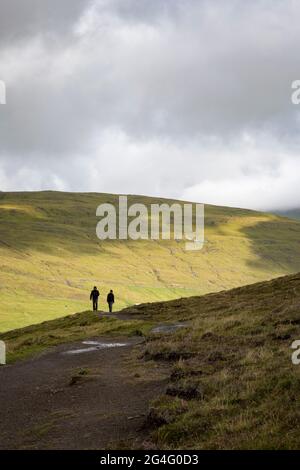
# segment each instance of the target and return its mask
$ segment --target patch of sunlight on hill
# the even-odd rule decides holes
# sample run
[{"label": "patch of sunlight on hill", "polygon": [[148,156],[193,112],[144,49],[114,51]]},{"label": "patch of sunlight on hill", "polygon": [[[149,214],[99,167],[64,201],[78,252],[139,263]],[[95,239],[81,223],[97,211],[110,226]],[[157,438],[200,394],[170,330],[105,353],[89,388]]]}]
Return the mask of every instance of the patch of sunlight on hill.
[{"label": "patch of sunlight on hill", "polygon": [[0,204],[0,211],[9,211],[12,216],[16,214],[16,212],[23,213],[26,215],[38,218],[43,218],[43,214],[30,205],[26,206],[21,204]]}]

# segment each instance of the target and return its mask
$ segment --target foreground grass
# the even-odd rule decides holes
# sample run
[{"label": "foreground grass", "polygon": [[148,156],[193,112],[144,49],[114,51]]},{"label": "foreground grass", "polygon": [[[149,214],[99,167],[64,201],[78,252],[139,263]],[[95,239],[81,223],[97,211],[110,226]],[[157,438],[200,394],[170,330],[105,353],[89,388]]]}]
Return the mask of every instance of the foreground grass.
[{"label": "foreground grass", "polygon": [[152,436],[158,448],[237,449],[297,449],[300,445],[299,429],[300,417],[300,367],[291,363],[291,343],[300,337],[300,274],[233,290],[176,303],[167,303],[164,309],[186,318],[191,317],[191,327],[173,334],[171,338],[151,336],[145,350],[145,358],[169,362],[173,365],[168,388],[165,395],[157,399],[150,412],[149,423],[153,427]]},{"label": "foreground grass", "polygon": [[[166,392],[152,403],[146,425],[151,433],[152,445],[164,449],[297,449],[300,445],[300,367],[291,363],[291,343],[300,337],[300,274],[298,274],[214,294],[160,303],[151,303],[127,308],[120,313],[120,319],[100,319],[91,312],[85,312],[50,322],[7,333],[0,336],[8,345],[10,360],[15,360],[55,344],[100,335],[145,335],[145,341],[135,359],[140,370],[148,368],[149,363],[163,363],[169,367],[170,377]],[[150,332],[152,326],[164,322],[169,323],[187,322],[186,327],[168,335],[159,335]],[[132,320],[121,320],[122,315],[126,318],[132,314]]]},{"label": "foreground grass", "polygon": [[7,349],[7,362],[12,363],[18,360],[27,358],[52,347],[64,343],[73,342],[89,338],[101,336],[127,336],[138,335],[142,336],[147,333],[152,326],[152,322],[141,320],[131,320],[129,321],[112,318],[103,317],[90,311],[87,311],[54,320],[12,331],[0,335],[0,339],[5,341]]},{"label": "foreground grass", "polygon": [[[173,241],[99,241],[96,236],[96,209],[99,204],[107,202],[117,206],[118,196],[105,194],[47,192],[6,193],[0,192],[0,290],[1,294],[0,327],[1,332],[61,317],[90,308],[89,299],[90,289],[95,285],[99,286],[102,296],[100,300],[103,309],[106,294],[111,288],[115,289],[118,309],[141,303],[168,300],[213,292],[267,279],[294,272],[300,271],[300,222],[277,216],[246,210],[205,205],[205,246],[200,252],[186,252],[184,242]],[[129,203],[143,203],[149,207],[151,203],[175,202],[145,197],[129,196]]]}]

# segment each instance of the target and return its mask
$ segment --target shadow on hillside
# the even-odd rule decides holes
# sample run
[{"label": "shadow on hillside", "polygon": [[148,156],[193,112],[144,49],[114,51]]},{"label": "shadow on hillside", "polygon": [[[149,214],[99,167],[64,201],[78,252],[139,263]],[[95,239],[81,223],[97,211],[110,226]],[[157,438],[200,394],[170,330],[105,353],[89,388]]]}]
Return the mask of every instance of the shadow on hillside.
[{"label": "shadow on hillside", "polygon": [[268,221],[259,222],[253,226],[241,229],[240,232],[244,234],[251,243],[251,247],[256,259],[246,261],[249,267],[272,272],[276,271],[283,274],[300,272],[300,223],[281,218]]},{"label": "shadow on hillside", "polygon": [[[74,254],[94,255],[100,250],[114,246],[120,242],[108,240],[103,242],[96,237],[96,227],[99,219],[96,215],[96,209],[99,204],[108,203],[118,207],[118,196],[110,195],[57,193],[52,191],[42,193],[0,193],[0,222],[1,228],[0,247],[5,247],[23,254],[30,250],[38,251],[47,254],[57,254],[57,247]],[[231,217],[256,216],[256,213],[248,210],[205,206],[205,224],[207,229],[217,230],[231,221]],[[128,205],[138,202],[146,205],[150,214],[150,203],[177,203],[179,201],[154,199],[145,197],[128,196]],[[136,242],[128,240],[127,244],[135,244]],[[171,225],[174,219],[171,215]]]},{"label": "shadow on hillside", "polygon": [[[109,257],[116,257],[118,252],[113,253],[112,248],[119,246],[119,240],[101,242],[96,235],[96,225],[99,220],[96,216],[96,209],[98,205],[103,203],[118,204],[118,196],[103,194],[86,194],[46,192],[40,193],[0,193],[0,224],[1,228],[0,247],[17,252],[23,256],[29,251],[37,251],[43,254],[50,254],[59,255],[61,249],[73,256],[82,255],[96,256],[101,251],[109,251]],[[250,241],[253,254],[253,259],[247,261],[249,268],[254,268],[274,274],[300,271],[300,222],[274,216],[271,220],[258,222],[253,225],[237,229]],[[256,218],[262,215],[252,211],[240,209],[219,207],[207,205],[205,209],[205,231],[227,237],[226,232],[222,229],[235,218]],[[145,197],[129,196],[128,205],[138,202],[143,203],[149,208],[150,203],[175,203],[179,201],[154,199]],[[153,245],[144,241],[144,250],[151,252]],[[126,246],[131,247],[141,242],[127,240]],[[1,208],[4,205],[12,207]],[[204,250],[200,255],[206,255]]]}]

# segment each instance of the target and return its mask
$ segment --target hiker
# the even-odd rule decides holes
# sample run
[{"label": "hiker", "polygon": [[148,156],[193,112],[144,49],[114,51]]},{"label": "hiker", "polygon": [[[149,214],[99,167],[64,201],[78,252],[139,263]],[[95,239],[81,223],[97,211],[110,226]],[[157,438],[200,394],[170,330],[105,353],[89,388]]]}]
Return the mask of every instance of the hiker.
[{"label": "hiker", "polygon": [[98,299],[100,295],[100,293],[96,286],[94,286],[93,290],[91,292],[90,296],[90,300],[92,300],[93,306],[93,311],[97,311],[98,309]]},{"label": "hiker", "polygon": [[110,291],[107,296],[107,302],[109,307],[109,311],[111,314],[113,305],[115,298],[114,300],[114,295],[113,290],[110,290]]}]

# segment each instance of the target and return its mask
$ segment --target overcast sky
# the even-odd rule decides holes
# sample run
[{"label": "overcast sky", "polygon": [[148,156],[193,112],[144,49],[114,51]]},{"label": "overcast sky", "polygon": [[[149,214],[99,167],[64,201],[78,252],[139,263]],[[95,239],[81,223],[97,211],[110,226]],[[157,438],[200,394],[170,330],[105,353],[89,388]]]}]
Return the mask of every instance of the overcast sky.
[{"label": "overcast sky", "polygon": [[202,202],[260,209],[280,209],[300,207],[300,136],[299,131],[300,107],[291,103],[291,82],[300,78],[299,40],[300,2],[296,0],[62,0],[0,0],[0,79],[5,81],[7,89],[7,105],[0,105],[0,190],[33,190],[48,189],[140,194],[179,198]]}]

